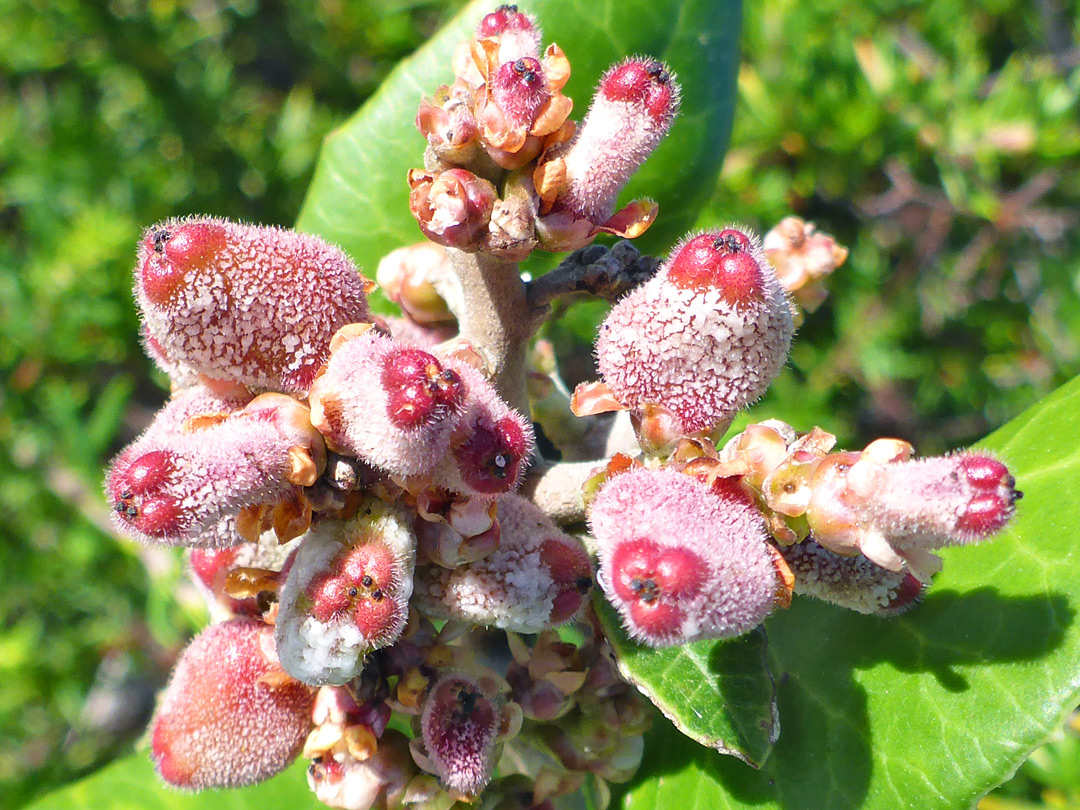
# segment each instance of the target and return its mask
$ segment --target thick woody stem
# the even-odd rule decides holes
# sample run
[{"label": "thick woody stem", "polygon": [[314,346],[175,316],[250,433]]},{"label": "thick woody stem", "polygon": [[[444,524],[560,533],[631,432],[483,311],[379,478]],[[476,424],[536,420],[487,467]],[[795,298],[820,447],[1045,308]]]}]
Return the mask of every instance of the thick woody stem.
[{"label": "thick woody stem", "polygon": [[529,413],[525,384],[526,376],[526,352],[528,340],[543,321],[546,311],[530,306],[526,300],[525,286],[520,277],[517,263],[485,253],[467,253],[454,249],[447,250],[451,265],[461,284],[464,308],[459,314],[460,337],[468,341],[481,354],[493,373],[493,383],[501,396],[512,406],[524,414]]},{"label": "thick woody stem", "polygon": [[659,259],[641,254],[629,241],[624,240],[609,248],[602,245],[591,245],[573,252],[554,269],[527,285],[526,296],[529,303],[536,307],[546,306],[560,296],[585,295],[614,300],[654,275],[660,264]]},{"label": "thick woody stem", "polygon": [[538,459],[527,475],[520,493],[531,500],[557,524],[567,525],[584,521],[586,514],[581,487],[606,461],[600,460],[553,463]]}]

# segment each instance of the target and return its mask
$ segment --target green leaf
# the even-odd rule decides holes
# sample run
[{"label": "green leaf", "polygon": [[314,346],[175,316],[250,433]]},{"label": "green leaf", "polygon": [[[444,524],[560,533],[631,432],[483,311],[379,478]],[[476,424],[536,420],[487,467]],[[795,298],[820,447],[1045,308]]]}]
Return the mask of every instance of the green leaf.
[{"label": "green leaf", "polygon": [[595,602],[598,615],[617,656],[621,673],[634,684],[684,733],[703,745],[740,758],[756,768],[768,757],[779,731],[776,715],[775,688],[765,660],[766,643],[765,632],[758,630],[739,639],[724,642],[708,641],[662,650],[652,650],[638,645],[627,636],[614,609],[598,595]]},{"label": "green leaf", "polygon": [[[660,219],[641,241],[643,250],[661,250],[693,225],[698,210],[712,190],[729,137],[733,115],[741,9],[739,0],[534,0],[521,6],[539,17],[547,41],[557,41],[570,59],[574,71],[565,92],[575,101],[575,120],[585,114],[594,85],[605,68],[635,52],[664,58],[677,73],[683,88],[683,111],[666,142],[654,154],[624,192],[623,200],[645,195],[660,202]],[[480,18],[497,4],[492,0],[476,0],[423,47],[399,65],[357,114],[326,138],[297,226],[341,245],[371,276],[380,258],[394,248],[423,240],[408,207],[407,170],[421,166],[425,142],[413,124],[419,99],[452,80],[451,57],[458,44],[470,36]]]},{"label": "green leaf", "polygon": [[322,808],[311,792],[305,779],[306,761],[300,761],[283,773],[259,785],[236,790],[206,791],[197,794],[183,793],[164,787],[155,773],[149,757],[144,751],[116,762],[91,776],[55,792],[28,806],[27,810],[264,810],[277,807],[293,810]]},{"label": "green leaf", "polygon": [[1014,526],[1000,538],[981,545],[944,551],[945,567],[922,604],[903,617],[883,621],[802,598],[767,622],[770,668],[777,678],[781,735],[761,772],[673,737],[669,725],[657,730],[658,756],[648,756],[640,781],[622,805],[631,810],[672,807],[896,810],[899,806],[929,810],[964,807],[1009,776],[1026,756],[1053,733],[1080,699],[1080,634],[1075,625],[1080,602],[1080,577],[1076,575],[1075,517],[1080,511],[1080,377],[982,443],[1010,465],[1024,494]]}]

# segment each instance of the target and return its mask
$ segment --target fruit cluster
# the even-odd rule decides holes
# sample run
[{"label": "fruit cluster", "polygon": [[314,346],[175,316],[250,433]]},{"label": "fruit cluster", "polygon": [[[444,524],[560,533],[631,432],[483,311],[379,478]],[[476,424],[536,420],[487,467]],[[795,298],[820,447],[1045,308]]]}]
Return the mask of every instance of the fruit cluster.
[{"label": "fruit cluster", "polygon": [[[277,774],[302,752],[312,788],[323,803],[339,808],[446,808],[480,799],[498,808],[556,808],[585,788],[597,807],[608,802],[607,782],[628,780],[640,762],[649,704],[625,681],[591,600],[607,597],[631,638],[654,648],[744,635],[801,593],[869,614],[892,615],[912,606],[940,566],[933,548],[988,538],[1008,523],[1019,495],[1004,463],[976,452],[916,461],[905,442],[880,439],[858,453],[833,452],[834,437],[817,428],[804,435],[777,421],[753,424],[718,446],[736,414],[761,396],[785,364],[796,324],[824,295],[824,279],[847,255],[830,237],[791,217],[761,241],[736,225],[689,235],[662,263],[643,260],[628,244],[577,252],[538,285],[524,282],[516,263],[535,249],[578,251],[601,233],[639,235],[656,217],[656,205],[638,201],[616,211],[618,191],[667,133],[679,109],[679,88],[670,70],[650,57],[633,57],[605,72],[581,126],[569,120],[568,59],[555,44],[543,49],[535,19],[508,5],[485,16],[454,58],[455,80],[421,103],[416,123],[428,142],[424,169],[410,172],[410,207],[428,243],[388,254],[377,277],[404,317],[376,318],[366,300],[372,287],[342,251],[314,236],[200,216],[150,227],[139,246],[134,279],[147,352],[172,381],[172,397],[140,437],[116,456],[105,479],[117,531],[137,541],[189,547],[191,572],[217,618],[181,655],[151,727],[151,754],[164,781],[189,790],[247,785]],[[600,329],[595,348],[601,381],[566,390],[549,346],[527,348],[553,297],[589,292],[619,297]]]}]

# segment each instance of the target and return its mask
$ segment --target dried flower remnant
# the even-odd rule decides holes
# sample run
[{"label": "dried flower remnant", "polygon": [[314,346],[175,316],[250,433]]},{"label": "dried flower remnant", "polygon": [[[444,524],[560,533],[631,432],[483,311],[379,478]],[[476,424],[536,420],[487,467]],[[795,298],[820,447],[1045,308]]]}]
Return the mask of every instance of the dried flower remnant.
[{"label": "dried flower remnant", "polygon": [[167,221],[150,228],[140,244],[136,273],[136,296],[150,337],[168,362],[183,365],[207,376],[275,390],[305,392],[328,354],[330,335],[346,324],[370,319],[366,298],[367,283],[343,252],[318,238],[276,228],[239,224],[216,218],[202,217]]},{"label": "dried flower remnant", "polygon": [[817,230],[815,225],[792,215],[784,219],[765,235],[762,246],[766,256],[775,269],[781,286],[791,294],[795,302],[804,312],[813,313],[829,294],[824,282],[847,258],[848,250],[829,235]]},{"label": "dried flower remnant", "polygon": [[151,753],[159,775],[172,786],[187,790],[240,786],[257,783],[284,769],[298,754],[310,728],[314,691],[283,675],[274,654],[272,630],[253,619],[234,619],[205,629],[182,654],[151,724]]},{"label": "dried flower remnant", "polygon": [[603,487],[591,506],[590,527],[597,541],[600,564],[600,582],[608,599],[616,606],[630,635],[651,646],[669,646],[707,638],[730,638],[752,630],[771,612],[782,592],[775,558],[766,543],[766,536],[759,513],[737,487],[711,488],[693,478],[673,471],[639,469],[616,476]]},{"label": "dried flower remnant", "polygon": [[406,316],[417,324],[433,328],[452,325],[456,323],[449,299],[453,298],[460,310],[460,289],[452,273],[445,247],[431,242],[424,242],[393,250],[381,259],[376,272],[378,285],[393,302],[399,305]]},{"label": "dried flower remnant", "polygon": [[359,675],[367,653],[393,643],[405,627],[413,584],[415,538],[403,509],[369,498],[354,518],[347,521],[326,520],[310,531],[301,544],[282,590],[275,634],[283,666],[295,678],[311,685],[342,684]]}]

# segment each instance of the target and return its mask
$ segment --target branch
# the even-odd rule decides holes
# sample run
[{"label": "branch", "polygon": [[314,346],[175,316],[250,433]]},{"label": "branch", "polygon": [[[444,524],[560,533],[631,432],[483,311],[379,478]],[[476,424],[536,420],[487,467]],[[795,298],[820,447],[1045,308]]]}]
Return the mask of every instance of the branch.
[{"label": "branch", "polygon": [[604,460],[594,460],[579,462],[563,462],[555,463],[538,459],[527,475],[519,494],[531,500],[556,523],[563,525],[582,522],[585,518],[585,508],[582,496],[582,486],[594,472],[604,465]]},{"label": "branch", "polygon": [[526,298],[530,306],[537,308],[544,307],[559,297],[582,294],[613,300],[655,275],[661,261],[653,257],[643,255],[629,241],[623,240],[611,247],[594,244],[573,252],[552,271],[527,284]]},{"label": "branch", "polygon": [[478,350],[493,371],[493,382],[501,397],[523,414],[530,413],[525,386],[526,374],[526,353],[528,341],[542,322],[546,313],[528,304],[517,263],[482,252],[470,253],[448,248],[451,265],[461,284],[463,299],[463,312],[459,313],[460,336],[468,341]]}]

